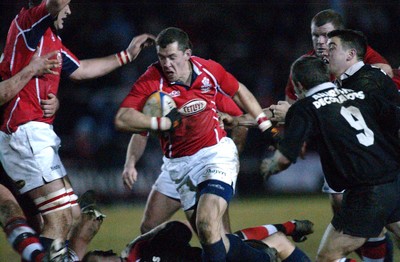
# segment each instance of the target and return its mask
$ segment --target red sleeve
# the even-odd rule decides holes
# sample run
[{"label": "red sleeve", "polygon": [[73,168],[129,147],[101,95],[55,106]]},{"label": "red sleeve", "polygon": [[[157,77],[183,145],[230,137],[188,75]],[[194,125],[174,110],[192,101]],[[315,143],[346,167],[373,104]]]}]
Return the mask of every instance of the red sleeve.
[{"label": "red sleeve", "polygon": [[80,64],[80,62],[78,58],[67,48],[63,45],[62,52],[61,50],[62,60],[62,72],[69,76],[70,75],[76,70],[79,68]]},{"label": "red sleeve", "polygon": [[290,74],[289,77],[288,81],[286,85],[285,92],[286,96],[293,100],[297,100],[297,96],[295,94],[294,87],[291,80],[292,80],[292,76]]},{"label": "red sleeve", "polygon": [[216,96],[216,104],[217,110],[228,114],[234,116],[239,116],[243,114],[242,110],[241,110],[233,100],[232,98],[218,92]]},{"label": "red sleeve", "polygon": [[18,24],[22,29],[27,29],[29,28],[38,21],[44,17],[48,15],[50,15],[46,7],[46,1],[43,1],[41,4],[35,7],[31,8],[27,10],[22,9],[17,18]]},{"label": "red sleeve", "polygon": [[239,83],[237,79],[231,74],[230,73],[225,71],[225,73],[222,79],[221,78],[220,86],[223,91],[231,97],[235,95],[239,88]]},{"label": "red sleeve", "polygon": [[373,64],[380,63],[389,64],[387,60],[383,57],[376,51],[372,48],[373,47],[368,46],[367,47],[366,53],[364,59],[364,63],[369,64]]},{"label": "red sleeve", "polygon": [[191,60],[195,63],[200,62],[216,79],[223,93],[225,93],[231,97],[233,97],[239,88],[239,83],[237,79],[231,74],[224,69],[223,66],[216,62],[212,60],[206,60],[201,58],[195,57]]}]

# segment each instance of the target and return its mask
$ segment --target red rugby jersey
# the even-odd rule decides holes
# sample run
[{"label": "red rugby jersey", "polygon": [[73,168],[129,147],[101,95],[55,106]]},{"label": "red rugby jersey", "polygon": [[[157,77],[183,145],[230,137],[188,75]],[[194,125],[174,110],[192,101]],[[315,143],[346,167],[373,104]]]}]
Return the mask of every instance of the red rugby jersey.
[{"label": "red rugby jersey", "polygon": [[37,48],[40,56],[59,49],[63,63],[62,67],[54,70],[59,72],[59,75],[46,74],[40,77],[34,77],[28,83],[12,100],[2,107],[3,121],[0,128],[1,131],[9,133],[16,131],[19,125],[32,121],[38,121],[51,124],[54,120],[54,116],[50,118],[44,118],[40,103],[41,99],[47,99],[49,92],[57,95],[61,71],[66,74],[69,75],[79,67],[79,60],[64,46],[55,29],[52,29],[53,19],[48,12],[46,8],[46,1],[43,1],[41,5],[28,9],[23,8],[13,21],[10,26],[4,51],[4,58],[0,66],[0,72],[4,81],[20,71],[28,64]]},{"label": "red rugby jersey", "polygon": [[169,83],[163,75],[161,68],[157,62],[149,67],[145,73],[136,81],[127,97],[122,102],[121,107],[133,108],[141,112],[149,95],[156,91],[161,90],[172,96],[182,116],[182,123],[175,131],[168,136],[159,136],[164,155],[168,157],[179,157],[192,155],[197,152],[202,148],[214,145],[222,138],[226,136],[226,132],[220,127],[218,120],[216,104],[216,96],[219,91],[229,96],[233,96],[237,91],[239,87],[239,83],[234,76],[229,73],[219,64],[214,61],[192,56],[191,61],[196,78],[190,87],[181,84],[176,82]]}]

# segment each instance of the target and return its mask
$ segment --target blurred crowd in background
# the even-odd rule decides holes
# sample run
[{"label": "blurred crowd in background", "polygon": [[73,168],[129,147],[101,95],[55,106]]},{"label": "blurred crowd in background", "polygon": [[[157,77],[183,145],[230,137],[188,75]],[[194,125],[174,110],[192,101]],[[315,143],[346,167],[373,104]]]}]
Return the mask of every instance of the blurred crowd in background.
[{"label": "blurred crowd in background", "polygon": [[[292,61],[312,49],[310,22],[315,13],[331,7],[343,15],[348,28],[360,30],[365,33],[371,46],[386,58],[394,68],[400,65],[400,28],[399,23],[400,5],[398,1],[213,1],[133,1],[73,0],[70,6],[72,13],[60,34],[65,45],[81,59],[99,57],[120,51],[127,47],[133,36],[146,32],[156,35],[164,28],[171,26],[179,27],[188,32],[194,47],[194,55],[215,60],[220,63],[250,89],[264,108],[285,98],[284,90]],[[161,157],[158,142],[154,137],[150,140],[145,153],[138,165],[139,180],[133,191],[128,193],[123,189],[120,176],[124,165],[126,149],[131,135],[114,131],[113,120],[117,109],[135,81],[157,57],[154,47],[143,51],[133,63],[99,79],[75,84],[67,79],[61,81],[59,96],[61,105],[55,123],[55,130],[62,140],[61,156],[77,191],[84,191],[91,187],[101,192],[113,193],[117,195],[136,194],[145,197],[159,172]],[[250,130],[246,147],[241,156],[241,171],[238,181],[238,195],[265,192],[319,192],[322,178],[317,167],[307,165],[307,159],[296,164],[299,168],[289,169],[288,174],[264,184],[258,174],[259,163],[268,153],[258,130]],[[4,47],[7,31],[11,21],[28,0],[0,2],[0,51]],[[310,153],[309,158],[316,157]]]}]

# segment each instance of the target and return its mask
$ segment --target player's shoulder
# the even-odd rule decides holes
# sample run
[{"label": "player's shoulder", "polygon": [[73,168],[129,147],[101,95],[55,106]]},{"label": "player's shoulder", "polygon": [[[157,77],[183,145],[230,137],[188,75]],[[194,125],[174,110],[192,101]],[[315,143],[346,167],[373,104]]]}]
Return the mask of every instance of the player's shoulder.
[{"label": "player's shoulder", "polygon": [[223,69],[223,66],[219,63],[214,60],[210,59],[207,59],[195,56],[191,56],[191,60],[193,64],[195,64],[198,68],[202,69],[204,68],[210,70],[216,69],[220,70]]},{"label": "player's shoulder", "polygon": [[389,77],[381,68],[372,65],[366,64],[359,70],[357,75],[361,78],[374,79],[383,79]]},{"label": "player's shoulder", "polygon": [[43,1],[40,5],[30,8],[22,8],[18,15],[17,15],[15,19],[18,23],[19,25],[29,23],[34,23],[42,18],[47,16],[49,17],[49,21],[52,21],[48,12],[46,5],[46,1]]}]

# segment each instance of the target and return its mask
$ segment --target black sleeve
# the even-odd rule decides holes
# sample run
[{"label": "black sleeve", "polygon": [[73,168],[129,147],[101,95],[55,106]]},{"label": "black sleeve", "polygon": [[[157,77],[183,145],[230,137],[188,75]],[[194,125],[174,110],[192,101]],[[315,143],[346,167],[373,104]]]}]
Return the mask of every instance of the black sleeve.
[{"label": "black sleeve", "polygon": [[387,99],[388,98],[383,96],[377,91],[373,91],[368,94],[368,99],[375,109],[376,113],[376,117],[378,122],[381,129],[387,131],[391,133],[397,134],[400,128],[400,109],[399,105]]},{"label": "black sleeve", "polygon": [[312,128],[312,118],[310,114],[306,112],[305,104],[299,101],[290,107],[286,117],[285,124],[284,136],[282,140],[279,145],[279,149],[283,155],[289,159],[293,163],[295,163],[298,156],[304,143],[308,138],[311,132]]}]

